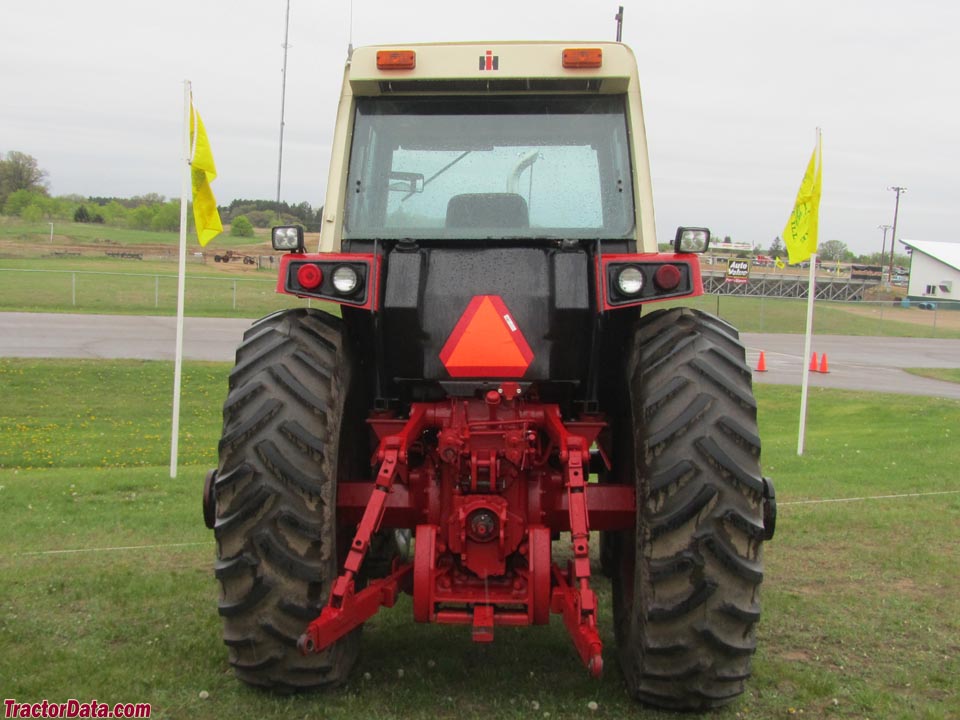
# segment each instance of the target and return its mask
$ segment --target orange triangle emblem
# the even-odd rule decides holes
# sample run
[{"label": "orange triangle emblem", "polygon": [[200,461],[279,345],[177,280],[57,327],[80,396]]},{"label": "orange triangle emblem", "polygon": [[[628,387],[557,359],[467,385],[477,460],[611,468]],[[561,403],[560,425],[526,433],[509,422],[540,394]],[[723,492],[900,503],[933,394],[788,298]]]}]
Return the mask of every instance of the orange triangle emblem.
[{"label": "orange triangle emblem", "polygon": [[472,299],[440,352],[440,358],[451,377],[502,377],[517,378],[523,376],[533,359],[534,354],[501,297],[494,295],[480,295]]}]

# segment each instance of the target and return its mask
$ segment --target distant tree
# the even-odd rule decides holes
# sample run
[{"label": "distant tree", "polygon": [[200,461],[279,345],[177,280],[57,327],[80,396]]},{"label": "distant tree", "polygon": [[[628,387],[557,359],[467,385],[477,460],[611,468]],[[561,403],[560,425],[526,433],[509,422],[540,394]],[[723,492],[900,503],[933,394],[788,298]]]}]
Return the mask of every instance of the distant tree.
[{"label": "distant tree", "polygon": [[777,235],[772,242],[767,253],[772,257],[782,257],[785,253],[785,248],[782,239]]},{"label": "distant tree", "polygon": [[31,204],[22,211],[20,215],[23,221],[30,223],[39,222],[43,217],[43,211],[37,204]]},{"label": "distant tree", "polygon": [[233,219],[231,229],[231,236],[238,237],[254,237],[254,226],[246,216],[241,215]]},{"label": "distant tree", "polygon": [[87,223],[91,222],[91,218],[90,214],[85,205],[80,205],[74,213],[73,218],[74,222],[81,223]]},{"label": "distant tree", "polygon": [[150,229],[153,218],[156,212],[154,207],[147,205],[141,205],[131,211],[129,215],[130,221],[130,226],[136,229]]},{"label": "distant tree", "polygon": [[819,249],[819,257],[825,261],[833,261],[844,260],[849,251],[846,244],[838,240],[829,240],[820,244]]},{"label": "distant tree", "polygon": [[107,223],[113,225],[121,225],[125,223],[129,212],[127,208],[115,199],[112,199],[101,206],[101,211]]},{"label": "distant tree", "polygon": [[48,174],[39,167],[37,160],[28,154],[15,151],[9,151],[5,159],[0,156],[0,206],[4,206],[9,196],[19,190],[25,190],[47,194],[47,186],[45,180]]},{"label": "distant tree", "polygon": [[170,201],[159,206],[150,222],[150,229],[156,231],[175,231],[179,230],[179,203],[175,201]]},{"label": "distant tree", "polygon": [[132,203],[131,207],[136,207],[142,205],[161,205],[166,202],[166,198],[164,196],[154,193],[149,193],[142,196],[135,196],[130,198],[129,202]]},{"label": "distant tree", "polygon": [[4,215],[15,216],[19,216],[28,206],[35,205],[45,210],[50,201],[46,194],[36,190],[20,189],[10,194],[6,199],[2,206]]},{"label": "distant tree", "polygon": [[247,219],[251,222],[254,227],[261,228],[267,228],[274,224],[276,220],[276,214],[268,211],[263,211],[253,210],[246,213]]}]

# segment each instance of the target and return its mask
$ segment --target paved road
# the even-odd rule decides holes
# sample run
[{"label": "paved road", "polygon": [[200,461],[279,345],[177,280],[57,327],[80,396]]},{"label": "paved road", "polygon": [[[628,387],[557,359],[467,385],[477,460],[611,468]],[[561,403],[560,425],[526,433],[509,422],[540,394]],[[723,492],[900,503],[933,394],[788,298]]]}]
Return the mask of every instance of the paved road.
[{"label": "paved road", "polygon": [[[174,317],[25,313],[0,313],[0,357],[25,357],[174,360],[177,321]],[[250,326],[252,319],[186,318],[184,325],[184,359],[231,362],[244,329]]]},{"label": "paved road", "polygon": [[[24,357],[174,359],[175,319],[170,317],[41,314],[35,313],[0,313],[0,357]],[[960,340],[829,336],[813,338],[813,351],[828,358],[829,374],[811,373],[810,384],[815,386],[960,398],[960,385],[916,377],[903,371],[905,367],[960,368]],[[796,335],[743,333],[751,368],[757,367],[759,353],[763,350],[768,372],[753,374],[756,382],[800,385],[804,365],[810,361],[803,359],[803,337]],[[186,318],[184,337],[184,357],[193,360],[232,361],[243,331],[253,321],[241,319]]]},{"label": "paved road", "polygon": [[[960,399],[960,384],[922,378],[906,372],[901,368],[960,368],[960,339],[893,338],[850,336],[813,336],[811,351],[817,353],[818,363],[823,354],[827,354],[828,374],[810,373],[810,386],[934,396]],[[764,352],[768,372],[754,372],[755,382],[800,385],[804,366],[808,366],[811,358],[804,358],[804,337],[800,335],[743,333],[742,338],[747,348],[747,357],[751,367],[756,369],[760,351]]]}]

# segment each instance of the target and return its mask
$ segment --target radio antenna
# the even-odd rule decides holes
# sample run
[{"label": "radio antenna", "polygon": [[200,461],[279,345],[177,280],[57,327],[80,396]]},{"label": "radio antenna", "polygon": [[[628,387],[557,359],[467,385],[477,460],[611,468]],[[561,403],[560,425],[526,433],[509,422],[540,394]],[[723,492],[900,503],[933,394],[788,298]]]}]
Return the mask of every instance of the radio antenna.
[{"label": "radio antenna", "polygon": [[618,12],[615,16],[615,20],[617,21],[616,40],[617,42],[621,42],[622,36],[622,29],[624,10],[624,6],[619,6]]},{"label": "radio antenna", "polygon": [[349,28],[348,33],[349,37],[348,42],[348,54],[347,58],[349,61],[352,57],[353,48],[352,41],[353,17],[353,0],[350,0],[349,7]]},{"label": "radio antenna", "polygon": [[281,196],[282,159],[283,155],[283,143],[285,111],[285,91],[287,72],[287,52],[289,47],[288,40],[289,26],[290,0],[286,1],[286,9],[285,30],[283,48],[284,52],[283,57],[282,80],[281,107],[278,170],[277,186],[276,207],[278,224],[281,218],[280,200]]}]

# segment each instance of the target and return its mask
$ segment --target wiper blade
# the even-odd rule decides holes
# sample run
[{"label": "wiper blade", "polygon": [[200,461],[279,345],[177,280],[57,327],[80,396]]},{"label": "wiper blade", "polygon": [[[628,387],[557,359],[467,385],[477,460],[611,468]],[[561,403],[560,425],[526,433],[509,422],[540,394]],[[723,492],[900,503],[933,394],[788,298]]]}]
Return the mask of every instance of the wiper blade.
[{"label": "wiper blade", "polygon": [[[422,187],[424,188],[431,182],[450,168],[462,160],[473,151],[471,150],[467,150],[442,168],[429,178],[424,181]],[[415,194],[415,192],[410,192],[401,199],[401,202],[403,202]]]}]

